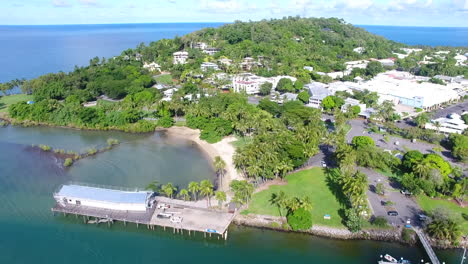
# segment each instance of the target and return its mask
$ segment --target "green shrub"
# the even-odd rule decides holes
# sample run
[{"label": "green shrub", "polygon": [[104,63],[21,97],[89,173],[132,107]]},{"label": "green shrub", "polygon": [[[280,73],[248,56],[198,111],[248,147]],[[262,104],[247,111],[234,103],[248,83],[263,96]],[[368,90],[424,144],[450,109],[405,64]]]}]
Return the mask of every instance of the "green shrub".
[{"label": "green shrub", "polygon": [[379,227],[385,227],[389,224],[388,223],[385,217],[381,216],[377,216],[379,217],[375,217],[371,223],[371,224],[376,226]]},{"label": "green shrub", "polygon": [[273,228],[280,228],[281,226],[279,223],[275,222],[273,222],[273,224],[272,222],[270,226]]},{"label": "green shrub", "polygon": [[462,213],[463,220],[464,219],[468,221],[468,214],[466,213]]},{"label": "green shrub", "polygon": [[384,185],[382,183],[378,183],[376,186],[376,193],[380,195],[384,195],[385,191]]},{"label": "green shrub", "polygon": [[47,145],[41,145],[43,144],[39,145],[39,149],[40,147],[43,151],[47,151],[47,152],[51,150],[52,148],[51,147]]},{"label": "green shrub", "polygon": [[116,145],[120,143],[119,140],[111,138],[110,137],[107,141],[107,144],[110,146]]},{"label": "green shrub", "polygon": [[374,141],[371,137],[365,136],[356,136],[352,138],[352,143],[355,148],[362,148],[371,146],[375,146],[375,142]]},{"label": "green shrub", "polygon": [[87,150],[88,155],[95,155],[97,153],[97,149],[95,148],[91,148]]},{"label": "green shrub", "polygon": [[303,230],[307,230],[311,228],[312,226],[312,216],[311,212],[303,208],[300,208],[296,210],[289,213],[288,213],[287,217],[287,221],[289,225],[294,231]]},{"label": "green shrub", "polygon": [[72,165],[73,163],[73,159],[69,158],[66,158],[63,165],[66,167],[68,167]]},{"label": "green shrub", "polygon": [[354,232],[359,232],[362,228],[363,221],[362,220],[358,213],[355,209],[347,209],[345,212],[345,224],[351,232],[356,233]]},{"label": "green shrub", "polygon": [[407,242],[409,243],[414,241],[414,237],[415,233],[413,230],[406,228],[405,227],[402,231],[402,237],[403,241]]},{"label": "green shrub", "polygon": [[160,127],[168,128],[173,126],[174,122],[174,121],[171,117],[167,116],[162,116],[157,122],[157,126]]}]

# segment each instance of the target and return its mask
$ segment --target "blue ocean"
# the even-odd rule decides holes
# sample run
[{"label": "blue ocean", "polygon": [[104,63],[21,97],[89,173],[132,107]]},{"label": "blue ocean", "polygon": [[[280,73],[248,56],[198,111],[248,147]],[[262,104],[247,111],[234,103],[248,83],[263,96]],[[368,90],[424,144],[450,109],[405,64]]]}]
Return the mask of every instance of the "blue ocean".
[{"label": "blue ocean", "polygon": [[361,27],[372,33],[382,36],[395,41],[411,45],[442,46],[461,46],[468,47],[468,27],[412,27],[390,26],[378,26],[360,25],[357,27]]},{"label": "blue ocean", "polygon": [[[75,65],[82,66],[87,65],[90,59],[96,56],[101,57],[111,57],[120,54],[123,50],[135,47],[142,42],[147,43],[164,38],[170,38],[183,35],[205,27],[218,27],[223,23],[165,23],[161,24],[124,24],[102,25],[73,25],[51,26],[0,26],[0,50],[4,51],[0,55],[0,83],[18,78],[30,79],[46,73],[62,71],[67,72],[73,70]],[[369,26],[360,26],[371,32],[393,40],[412,45],[447,46],[468,46],[468,28],[439,28],[417,27]]]}]

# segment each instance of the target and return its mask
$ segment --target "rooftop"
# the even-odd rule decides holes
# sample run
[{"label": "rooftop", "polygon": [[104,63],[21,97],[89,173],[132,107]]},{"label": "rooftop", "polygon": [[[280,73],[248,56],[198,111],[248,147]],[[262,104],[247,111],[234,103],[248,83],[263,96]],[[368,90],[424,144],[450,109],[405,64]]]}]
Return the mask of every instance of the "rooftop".
[{"label": "rooftop", "polygon": [[149,193],[145,191],[139,191],[133,192],[116,190],[85,186],[77,185],[63,185],[60,190],[55,194],[58,196],[78,198],[86,200],[100,201],[112,203],[125,203],[130,204],[141,203],[145,204]]}]

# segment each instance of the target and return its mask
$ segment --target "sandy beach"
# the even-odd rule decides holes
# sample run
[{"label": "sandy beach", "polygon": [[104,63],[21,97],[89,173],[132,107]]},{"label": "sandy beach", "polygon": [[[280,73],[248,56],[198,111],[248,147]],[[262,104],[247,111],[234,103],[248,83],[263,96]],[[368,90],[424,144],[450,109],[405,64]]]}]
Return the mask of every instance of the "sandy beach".
[{"label": "sandy beach", "polygon": [[223,178],[222,182],[222,186],[219,188],[224,191],[229,191],[229,185],[232,180],[242,180],[243,178],[237,171],[233,163],[233,156],[235,153],[235,148],[231,143],[237,140],[234,136],[229,136],[224,138],[219,142],[212,144],[200,139],[200,131],[192,129],[185,127],[176,127],[174,126],[165,130],[168,136],[174,137],[178,137],[195,142],[213,161],[216,156],[219,156],[225,161],[226,165],[226,172]]}]

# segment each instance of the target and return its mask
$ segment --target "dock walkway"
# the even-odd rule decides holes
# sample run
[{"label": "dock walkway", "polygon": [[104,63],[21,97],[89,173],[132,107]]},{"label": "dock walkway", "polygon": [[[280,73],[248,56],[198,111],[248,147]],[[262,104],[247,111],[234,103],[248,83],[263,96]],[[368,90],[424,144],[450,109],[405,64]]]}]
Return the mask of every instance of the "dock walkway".
[{"label": "dock walkway", "polygon": [[423,232],[423,231],[418,228],[413,227],[413,229],[416,233],[418,236],[430,259],[432,264],[440,264],[440,262],[432,248],[428,241],[427,237],[426,236]]}]

